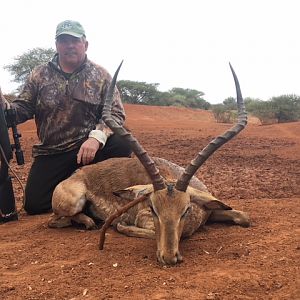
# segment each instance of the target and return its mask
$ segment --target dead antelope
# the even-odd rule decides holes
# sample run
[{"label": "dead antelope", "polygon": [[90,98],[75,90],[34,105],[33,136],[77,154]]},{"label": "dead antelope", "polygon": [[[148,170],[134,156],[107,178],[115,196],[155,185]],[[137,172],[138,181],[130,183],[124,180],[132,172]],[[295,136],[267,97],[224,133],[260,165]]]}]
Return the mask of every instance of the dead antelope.
[{"label": "dead antelope", "polygon": [[[70,225],[72,220],[84,224],[88,228],[95,227],[94,220],[86,215],[82,211],[87,201],[91,202],[91,210],[94,216],[102,220],[110,220],[103,227],[100,242],[100,248],[103,248],[105,230],[110,222],[120,232],[129,236],[152,238],[156,238],[157,244],[157,260],[163,264],[174,264],[183,261],[179,251],[179,242],[182,237],[189,237],[197,230],[208,221],[225,222],[229,221],[245,227],[249,226],[249,218],[244,212],[238,211],[221,202],[209,193],[204,185],[194,175],[203,163],[220,147],[240,132],[247,125],[247,116],[238,80],[232,67],[230,66],[234,78],[237,95],[238,119],[237,124],[220,136],[211,141],[191,162],[185,170],[177,165],[160,158],[151,158],[134,137],[126,129],[115,122],[110,113],[113,94],[120,65],[113,78],[107,94],[102,116],[104,120],[114,133],[119,135],[130,142],[133,151],[137,158],[115,158],[93,165],[83,167],[69,178],[59,184],[54,191],[52,202],[54,216],[49,222],[49,227],[61,227]],[[125,209],[121,208],[126,204]]]}]

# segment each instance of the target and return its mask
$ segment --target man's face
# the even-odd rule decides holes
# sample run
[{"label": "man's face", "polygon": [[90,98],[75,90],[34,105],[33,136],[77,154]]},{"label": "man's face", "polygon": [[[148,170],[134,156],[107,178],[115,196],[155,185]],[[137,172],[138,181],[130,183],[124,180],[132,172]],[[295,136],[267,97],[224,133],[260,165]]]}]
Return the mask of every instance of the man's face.
[{"label": "man's face", "polygon": [[86,38],[79,38],[69,35],[63,34],[59,36],[58,36],[56,40],[56,49],[59,55],[59,59],[61,64],[63,65],[72,66],[76,68],[80,66],[84,60],[85,58],[85,53],[87,49],[88,45],[88,42],[84,39]]}]

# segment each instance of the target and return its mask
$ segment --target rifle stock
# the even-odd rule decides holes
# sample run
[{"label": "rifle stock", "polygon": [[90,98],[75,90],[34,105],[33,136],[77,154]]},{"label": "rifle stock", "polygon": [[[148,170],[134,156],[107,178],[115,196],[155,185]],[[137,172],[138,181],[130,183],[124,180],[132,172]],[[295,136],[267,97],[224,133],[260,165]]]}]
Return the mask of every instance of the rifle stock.
[{"label": "rifle stock", "polygon": [[7,125],[5,118],[4,111],[0,108],[0,159],[1,163],[0,168],[0,223],[2,223],[18,219],[17,211],[16,210],[14,194],[12,184],[11,178],[8,173],[8,167],[7,163],[13,158],[13,154],[10,142],[8,130]]}]

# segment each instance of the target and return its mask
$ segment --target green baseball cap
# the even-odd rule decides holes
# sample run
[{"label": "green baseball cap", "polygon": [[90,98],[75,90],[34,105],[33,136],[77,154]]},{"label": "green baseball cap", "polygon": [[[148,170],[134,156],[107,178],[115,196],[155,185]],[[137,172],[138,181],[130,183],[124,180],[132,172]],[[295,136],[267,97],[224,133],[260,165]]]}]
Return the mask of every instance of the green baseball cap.
[{"label": "green baseball cap", "polygon": [[63,34],[70,35],[75,37],[80,38],[83,36],[85,36],[85,31],[81,24],[79,22],[71,20],[65,20],[57,25],[56,30],[56,34],[55,38]]}]

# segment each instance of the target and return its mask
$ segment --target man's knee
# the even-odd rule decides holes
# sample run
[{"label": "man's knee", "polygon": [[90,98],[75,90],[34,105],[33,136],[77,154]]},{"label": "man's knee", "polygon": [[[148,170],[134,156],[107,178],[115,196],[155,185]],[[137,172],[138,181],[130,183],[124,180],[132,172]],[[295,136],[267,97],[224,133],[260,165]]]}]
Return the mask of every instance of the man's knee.
[{"label": "man's knee", "polygon": [[132,151],[130,145],[130,143],[122,137],[121,137],[118,135],[115,134],[110,137],[110,147],[113,154],[114,152],[114,156],[119,157],[127,157],[131,156]]},{"label": "man's knee", "polygon": [[51,203],[51,197],[48,196],[50,195],[40,195],[39,196],[37,192],[32,192],[27,188],[25,191],[25,198],[24,209],[28,214],[32,215],[46,213],[51,211],[52,210]]},{"label": "man's knee", "polygon": [[32,215],[40,214],[45,213],[51,212],[51,206],[45,207],[46,206],[42,207],[40,205],[36,205],[32,203],[25,202],[24,206],[24,210],[25,210],[27,214]]},{"label": "man's knee", "polygon": [[130,143],[119,136],[114,134],[108,139],[106,144],[104,148],[97,152],[95,159],[95,162],[103,161],[104,160],[115,157],[130,157],[132,152],[130,145]]}]

